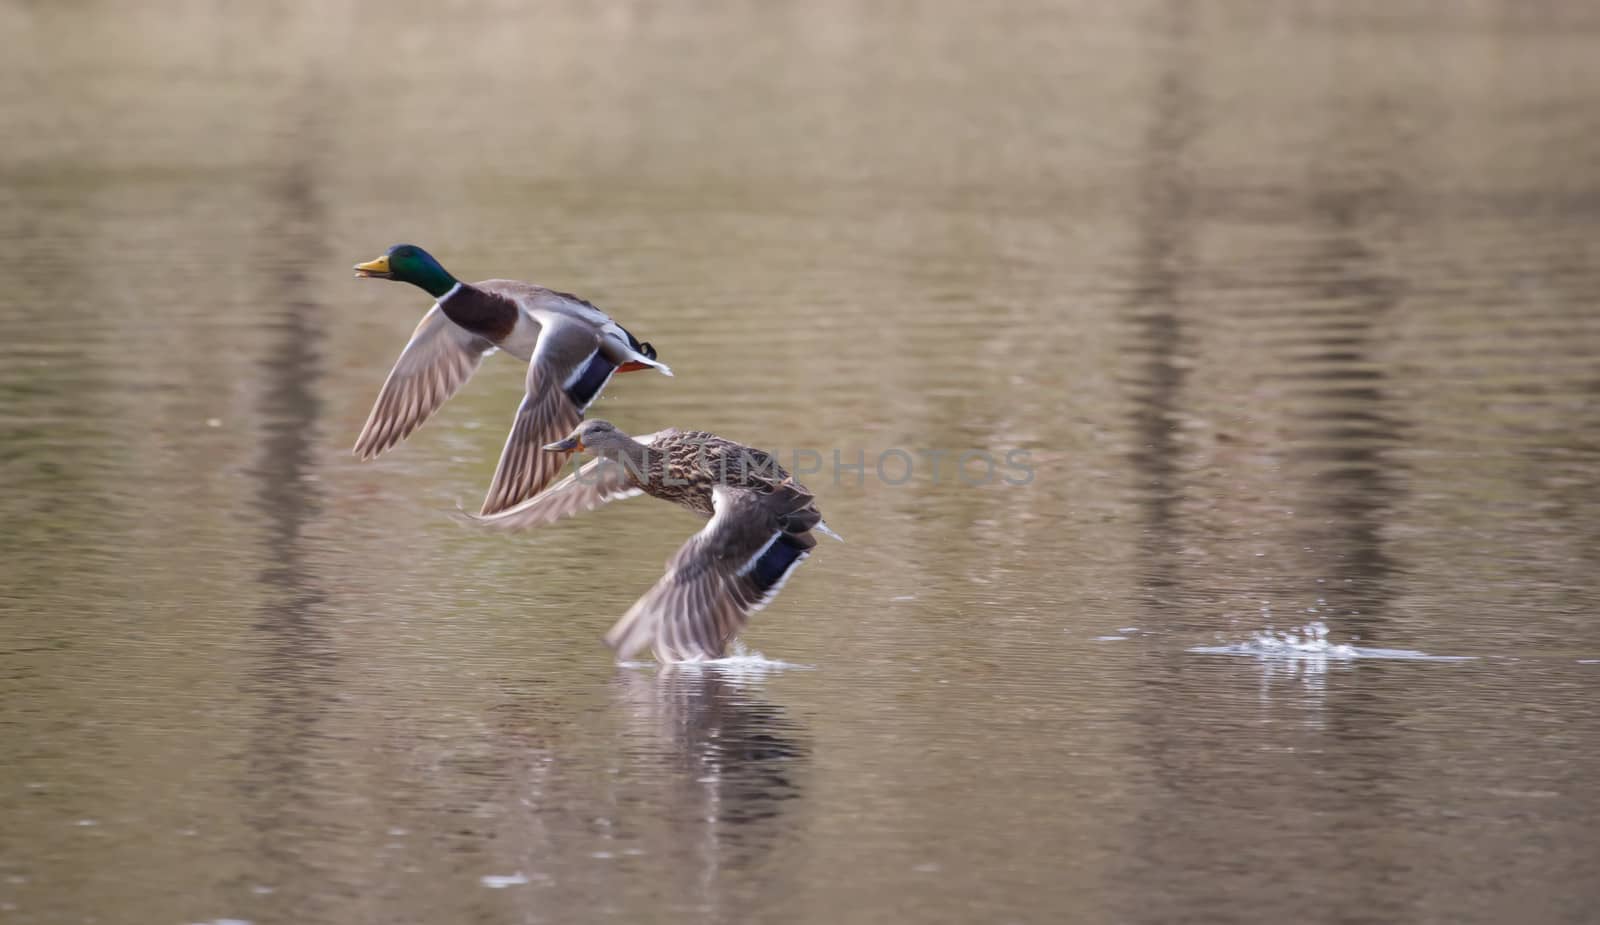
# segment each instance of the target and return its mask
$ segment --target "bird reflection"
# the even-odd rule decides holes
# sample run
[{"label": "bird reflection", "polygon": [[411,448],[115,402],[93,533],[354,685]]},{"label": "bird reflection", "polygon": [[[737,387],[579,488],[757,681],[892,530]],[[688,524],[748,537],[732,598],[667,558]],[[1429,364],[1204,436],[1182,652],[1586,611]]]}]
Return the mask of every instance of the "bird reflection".
[{"label": "bird reflection", "polygon": [[664,667],[652,676],[634,669],[620,669],[617,681],[620,702],[626,707],[628,724],[639,737],[667,745],[662,755],[672,776],[694,792],[697,811],[691,818],[707,823],[707,847],[716,850],[723,840],[752,847],[770,842],[785,804],[802,793],[795,774],[811,753],[802,729],[777,706],[767,702],[754,693],[758,683],[703,664]]}]

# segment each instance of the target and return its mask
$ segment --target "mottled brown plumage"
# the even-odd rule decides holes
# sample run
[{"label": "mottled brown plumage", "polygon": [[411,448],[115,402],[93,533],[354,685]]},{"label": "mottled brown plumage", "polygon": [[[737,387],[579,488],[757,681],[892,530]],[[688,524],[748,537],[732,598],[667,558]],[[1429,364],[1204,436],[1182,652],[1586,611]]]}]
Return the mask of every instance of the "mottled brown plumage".
[{"label": "mottled brown plumage", "polygon": [[812,495],[767,453],[706,432],[671,429],[633,439],[604,420],[589,420],[578,426],[568,438],[548,447],[554,451],[590,450],[600,456],[538,496],[480,521],[509,530],[544,525],[617,499],[645,493],[711,518],[707,526],[690,538],[668,563],[664,577],[617,622],[605,639],[625,659],[649,644],[661,662],[720,657],[750,616],[771,601],[792,571],[817,545],[811,531],[829,533]]}]

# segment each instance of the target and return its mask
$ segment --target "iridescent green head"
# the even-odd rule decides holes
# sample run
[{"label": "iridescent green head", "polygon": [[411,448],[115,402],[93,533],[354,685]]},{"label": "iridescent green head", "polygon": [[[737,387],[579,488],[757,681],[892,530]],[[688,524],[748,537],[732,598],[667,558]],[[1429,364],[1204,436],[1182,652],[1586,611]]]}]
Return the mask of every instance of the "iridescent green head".
[{"label": "iridescent green head", "polygon": [[438,261],[417,245],[399,244],[390,248],[384,255],[354,267],[357,277],[386,279],[410,283],[423,289],[436,298],[443,296],[458,282]]}]

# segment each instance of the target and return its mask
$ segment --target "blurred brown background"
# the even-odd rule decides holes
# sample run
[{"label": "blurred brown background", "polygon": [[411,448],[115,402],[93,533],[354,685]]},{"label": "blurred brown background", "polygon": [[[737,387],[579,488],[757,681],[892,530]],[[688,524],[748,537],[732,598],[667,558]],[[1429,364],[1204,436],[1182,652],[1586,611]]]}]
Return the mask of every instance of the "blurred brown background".
[{"label": "blurred brown background", "polygon": [[[1596,904],[1600,546],[1600,269],[1600,9],[1578,2],[854,3],[2,2],[0,36],[0,919],[8,922],[1151,921],[1588,921]],[[536,534],[482,535],[451,516],[480,500],[516,403],[523,371],[499,356],[421,432],[375,465],[347,453],[386,371],[428,302],[416,289],[352,280],[348,267],[401,240],[425,245],[462,278],[518,277],[583,294],[656,346],[679,376],[618,379],[591,412],[628,428],[703,427],[759,446],[859,453],[1027,449],[1036,473],[1027,487],[807,476],[846,545],[824,545],[745,637],[761,657],[687,673],[615,666],[597,640],[698,524],[665,504],[633,501]]]}]

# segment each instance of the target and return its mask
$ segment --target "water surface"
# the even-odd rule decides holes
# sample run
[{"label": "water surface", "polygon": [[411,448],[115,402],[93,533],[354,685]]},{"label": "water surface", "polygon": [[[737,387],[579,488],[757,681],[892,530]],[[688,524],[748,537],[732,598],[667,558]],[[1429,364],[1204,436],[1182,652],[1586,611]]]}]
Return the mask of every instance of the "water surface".
[{"label": "water surface", "polygon": [[[1599,902],[1600,683],[1600,235],[1600,17],[1584,3],[867,4],[424,4],[0,4],[0,240],[8,273],[0,294],[0,917],[9,922],[1140,921],[1588,921]],[[598,640],[698,522],[643,498],[535,534],[478,534],[452,515],[482,498],[523,374],[498,357],[419,434],[372,465],[348,453],[383,376],[427,302],[416,290],[352,279],[348,267],[403,239],[427,245],[463,278],[531,278],[593,299],[657,346],[679,376],[619,378],[593,410],[631,430],[695,426],[784,452],[807,447],[868,469],[805,475],[847,545],[825,544],[746,634],[751,656],[692,670],[614,664]],[[1029,483],[968,485],[947,469],[881,479],[872,463],[892,451],[1027,451]]]}]

